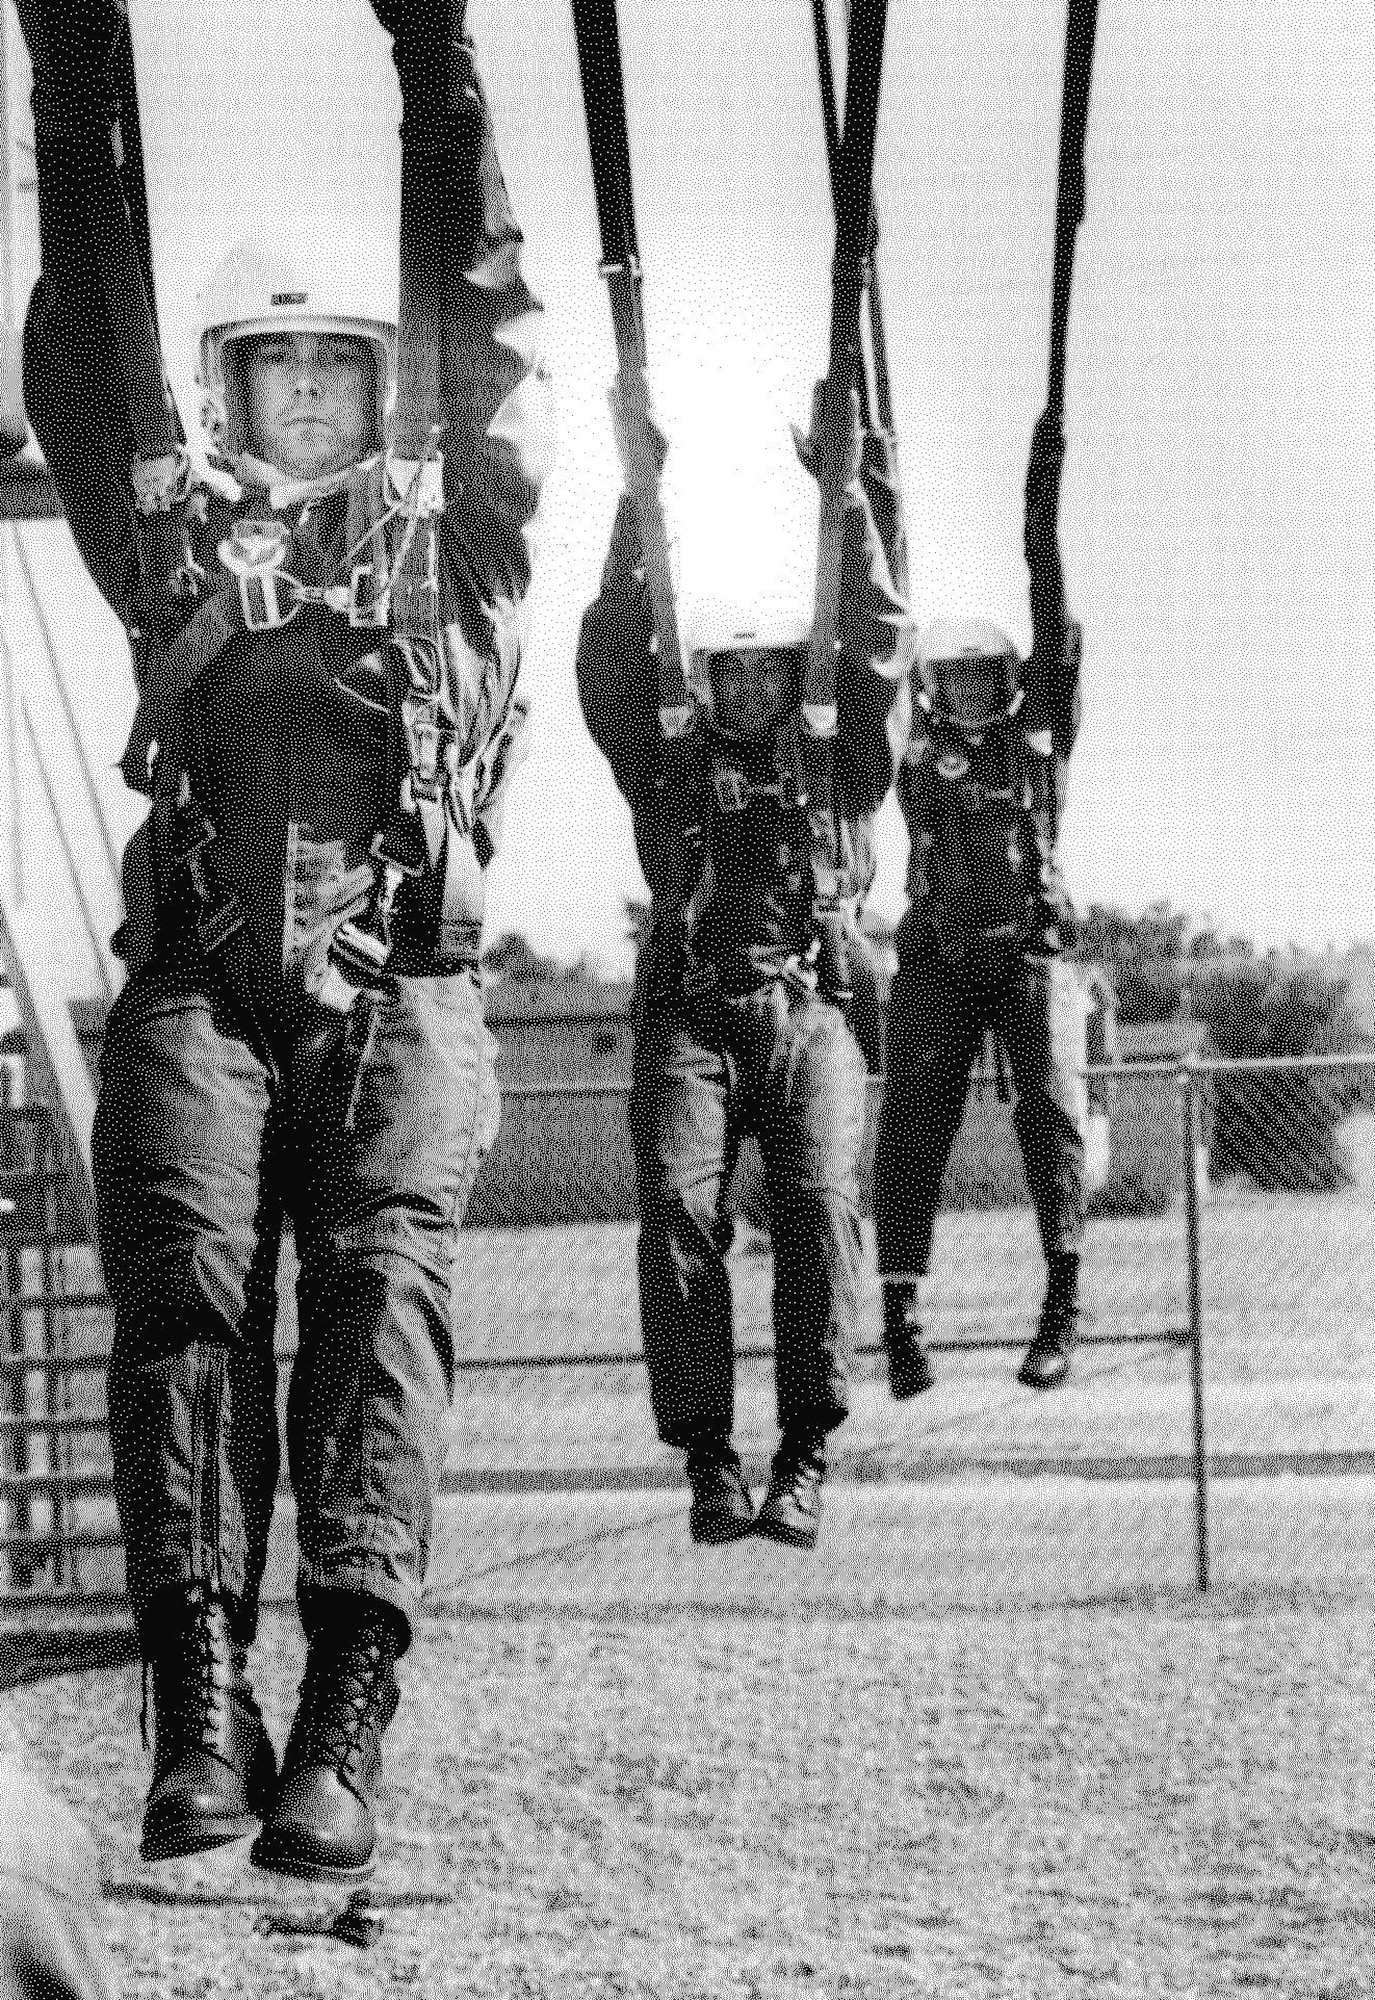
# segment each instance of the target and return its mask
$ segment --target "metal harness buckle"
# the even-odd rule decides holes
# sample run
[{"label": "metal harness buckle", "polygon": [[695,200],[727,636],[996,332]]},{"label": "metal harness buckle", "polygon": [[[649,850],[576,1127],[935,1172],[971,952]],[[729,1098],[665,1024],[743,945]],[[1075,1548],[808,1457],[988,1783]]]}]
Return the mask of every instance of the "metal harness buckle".
[{"label": "metal harness buckle", "polygon": [[330,948],[330,958],[356,987],[384,970],[393,948],[391,923],[396,899],[404,882],[422,875],[424,863],[412,846],[404,849],[390,828],[375,835],[369,850],[378,870],[370,905],[362,919],[347,919],[336,932]]},{"label": "metal harness buckle", "polygon": [[197,804],[183,776],[171,826],[171,858],[175,866],[185,868],[199,908],[195,926],[198,943],[206,956],[212,956],[244,927],[245,919],[238,896],[232,893],[217,897],[206,868],[205,855],[217,836],[214,824]]},{"label": "metal harness buckle", "polygon": [[427,704],[426,709],[407,724],[411,759],[408,782],[413,799],[430,804],[438,803],[443,798],[444,778],[440,754],[441,732],[435,717],[434,704]]}]

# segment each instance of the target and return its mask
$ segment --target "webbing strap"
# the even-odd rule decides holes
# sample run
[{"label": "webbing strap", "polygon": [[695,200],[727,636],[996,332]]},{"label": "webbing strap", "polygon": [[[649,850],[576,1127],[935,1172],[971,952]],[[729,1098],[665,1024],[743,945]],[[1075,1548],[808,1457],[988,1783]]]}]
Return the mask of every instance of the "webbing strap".
[{"label": "webbing strap", "polygon": [[849,23],[845,116],[834,185],[836,232],[833,268],[828,373],[816,415],[820,434],[814,441],[816,471],[821,492],[815,609],[804,687],[802,764],[808,797],[828,804],[830,761],[807,753],[805,739],[834,735],[836,657],[845,508],[845,472],[850,454],[851,395],[862,373],[860,322],[872,223],[873,164],[888,0],[854,0]]},{"label": "webbing strap", "polygon": [[[322,1002],[344,1013],[385,971],[393,950],[393,918],[401,891],[437,859],[444,835],[444,789],[448,779],[439,750],[439,702],[443,677],[443,644],[439,616],[438,523],[443,507],[443,458],[439,443],[444,424],[440,371],[443,309],[446,293],[445,185],[450,166],[444,146],[408,117],[403,96],[395,449],[388,463],[407,521],[391,587],[389,643],[383,648],[388,680],[387,817],[373,840],[374,888],[366,913],[341,925],[332,942]],[[447,10],[450,32],[438,40],[436,60],[446,66],[438,96],[446,114],[466,121],[475,148],[480,139],[483,113],[463,31],[464,0],[435,0]]]},{"label": "webbing strap", "polygon": [[[832,285],[828,372],[816,407],[813,461],[821,498],[814,613],[800,712],[780,745],[779,768],[796,804],[807,811],[811,840],[814,907],[820,916],[833,909],[841,893],[839,843],[833,798],[836,680],[847,474],[852,444],[851,396],[864,375],[860,324],[873,235],[873,165],[888,0],[853,0],[849,20],[845,114],[831,173],[836,222]],[[829,33],[823,8],[815,19],[824,98],[830,65]],[[831,80],[828,149],[835,118],[834,84]]]},{"label": "webbing strap", "polygon": [[1069,0],[1067,14],[1059,154],[1047,398],[1047,408],[1060,429],[1063,410],[1067,329],[1076,232],[1085,215],[1085,183],[1084,160],[1096,28],[1097,0]]},{"label": "webbing strap", "polygon": [[[891,438],[895,433],[890,374],[877,261],[878,229],[877,201],[871,197],[865,278],[865,296],[868,308],[869,354],[862,357],[858,383],[862,419],[867,430],[876,422]],[[838,199],[841,141],[829,23],[829,0],[813,0],[813,20],[828,167],[833,197]]]},{"label": "webbing strap", "polygon": [[692,965],[691,938],[713,890],[713,872],[703,844],[706,768],[701,729],[689,689],[660,488],[658,454],[650,423],[646,336],[621,55],[615,0],[573,0],[573,18],[603,254],[601,273],[607,284],[618,357],[618,387],[628,458],[627,489],[635,510],[651,607],[659,689],[659,712],[669,822],[675,831],[669,902],[693,983],[708,983],[708,969]]},{"label": "webbing strap", "polygon": [[[695,709],[689,694],[660,488],[656,449],[650,428],[646,338],[621,57],[615,0],[573,0],[573,14],[603,253],[601,272],[607,283],[619,362],[618,384],[629,456],[627,480],[639,527],[656,642],[661,730],[669,747],[687,737],[694,729]],[[670,748],[669,764],[684,761]]]}]

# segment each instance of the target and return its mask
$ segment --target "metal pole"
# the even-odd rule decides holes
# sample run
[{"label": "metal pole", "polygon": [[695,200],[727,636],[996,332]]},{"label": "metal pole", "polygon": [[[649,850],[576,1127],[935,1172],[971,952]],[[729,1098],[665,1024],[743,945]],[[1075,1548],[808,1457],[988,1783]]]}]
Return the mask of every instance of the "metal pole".
[{"label": "metal pole", "polygon": [[36,624],[62,710],[106,860],[113,889],[118,896],[121,888],[121,867],[115,841],[81,732],[72,696],[41,598],[27,548],[16,524],[13,530],[13,543]]},{"label": "metal pole", "polygon": [[34,758],[35,765],[55,829],[98,974],[104,990],[107,1005],[114,1001],[115,983],[106,959],[107,945],[93,915],[57,798],[47,768],[40,739],[26,700],[21,700],[22,719]]},{"label": "metal pole", "polygon": [[3,669],[3,698],[6,777],[10,794],[10,842],[13,895],[17,906],[25,901],[25,881],[23,861],[23,826],[20,767],[17,734],[17,701],[15,664],[8,626],[9,612],[9,540],[12,529],[0,541],[0,665]]},{"label": "metal pole", "polygon": [[1198,1173],[1199,1127],[1197,1092],[1198,1081],[1192,1063],[1185,1061],[1179,1071],[1182,1140],[1184,1155],[1189,1289],[1189,1324],[1193,1410],[1197,1580],[1200,1593],[1209,1588],[1209,1556],[1207,1506],[1207,1465],[1204,1421],[1203,1334],[1200,1209]]}]

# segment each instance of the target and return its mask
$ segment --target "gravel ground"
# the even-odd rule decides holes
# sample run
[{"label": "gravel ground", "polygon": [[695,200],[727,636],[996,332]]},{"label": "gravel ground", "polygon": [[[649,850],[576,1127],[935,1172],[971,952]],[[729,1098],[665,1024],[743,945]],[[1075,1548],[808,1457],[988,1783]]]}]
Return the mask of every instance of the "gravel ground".
[{"label": "gravel ground", "polygon": [[[319,1933],[345,1898],[257,1875],[240,1847],[207,1861],[143,1868],[135,1852],[146,1765],[138,1744],[139,1671],[130,1665],[63,1674],[8,1691],[3,1721],[95,1828],[104,1858],[111,1936],[128,1994],[284,1996],[394,1992],[549,2000],[793,2000],[793,1996],[1192,1996],[1277,1995],[1352,2000],[1375,1990],[1375,1789],[1369,1543],[1375,1483],[1358,1479],[1226,1481],[1214,1498],[1227,1582],[1208,1600],[1188,1584],[1188,1487],[990,1479],[919,1488],[836,1486],[815,1560],[756,1544],[710,1555],[688,1550],[678,1495],[455,1502],[432,1614],[405,1664],[403,1708],[389,1736],[376,1902],[385,1929],[367,1953]],[[288,1722],[302,1655],[294,1617],[267,1613],[253,1673],[278,1740]]]}]

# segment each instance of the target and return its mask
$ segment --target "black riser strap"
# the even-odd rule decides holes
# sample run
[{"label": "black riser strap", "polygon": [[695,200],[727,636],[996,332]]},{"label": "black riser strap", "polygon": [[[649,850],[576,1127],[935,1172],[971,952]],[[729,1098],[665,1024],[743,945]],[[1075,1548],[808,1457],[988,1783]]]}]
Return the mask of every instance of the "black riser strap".
[{"label": "black riser strap", "polygon": [[1047,398],[1047,409],[1059,423],[1063,410],[1067,330],[1076,233],[1085,211],[1084,158],[1096,28],[1097,0],[1068,0],[1058,172]]}]

